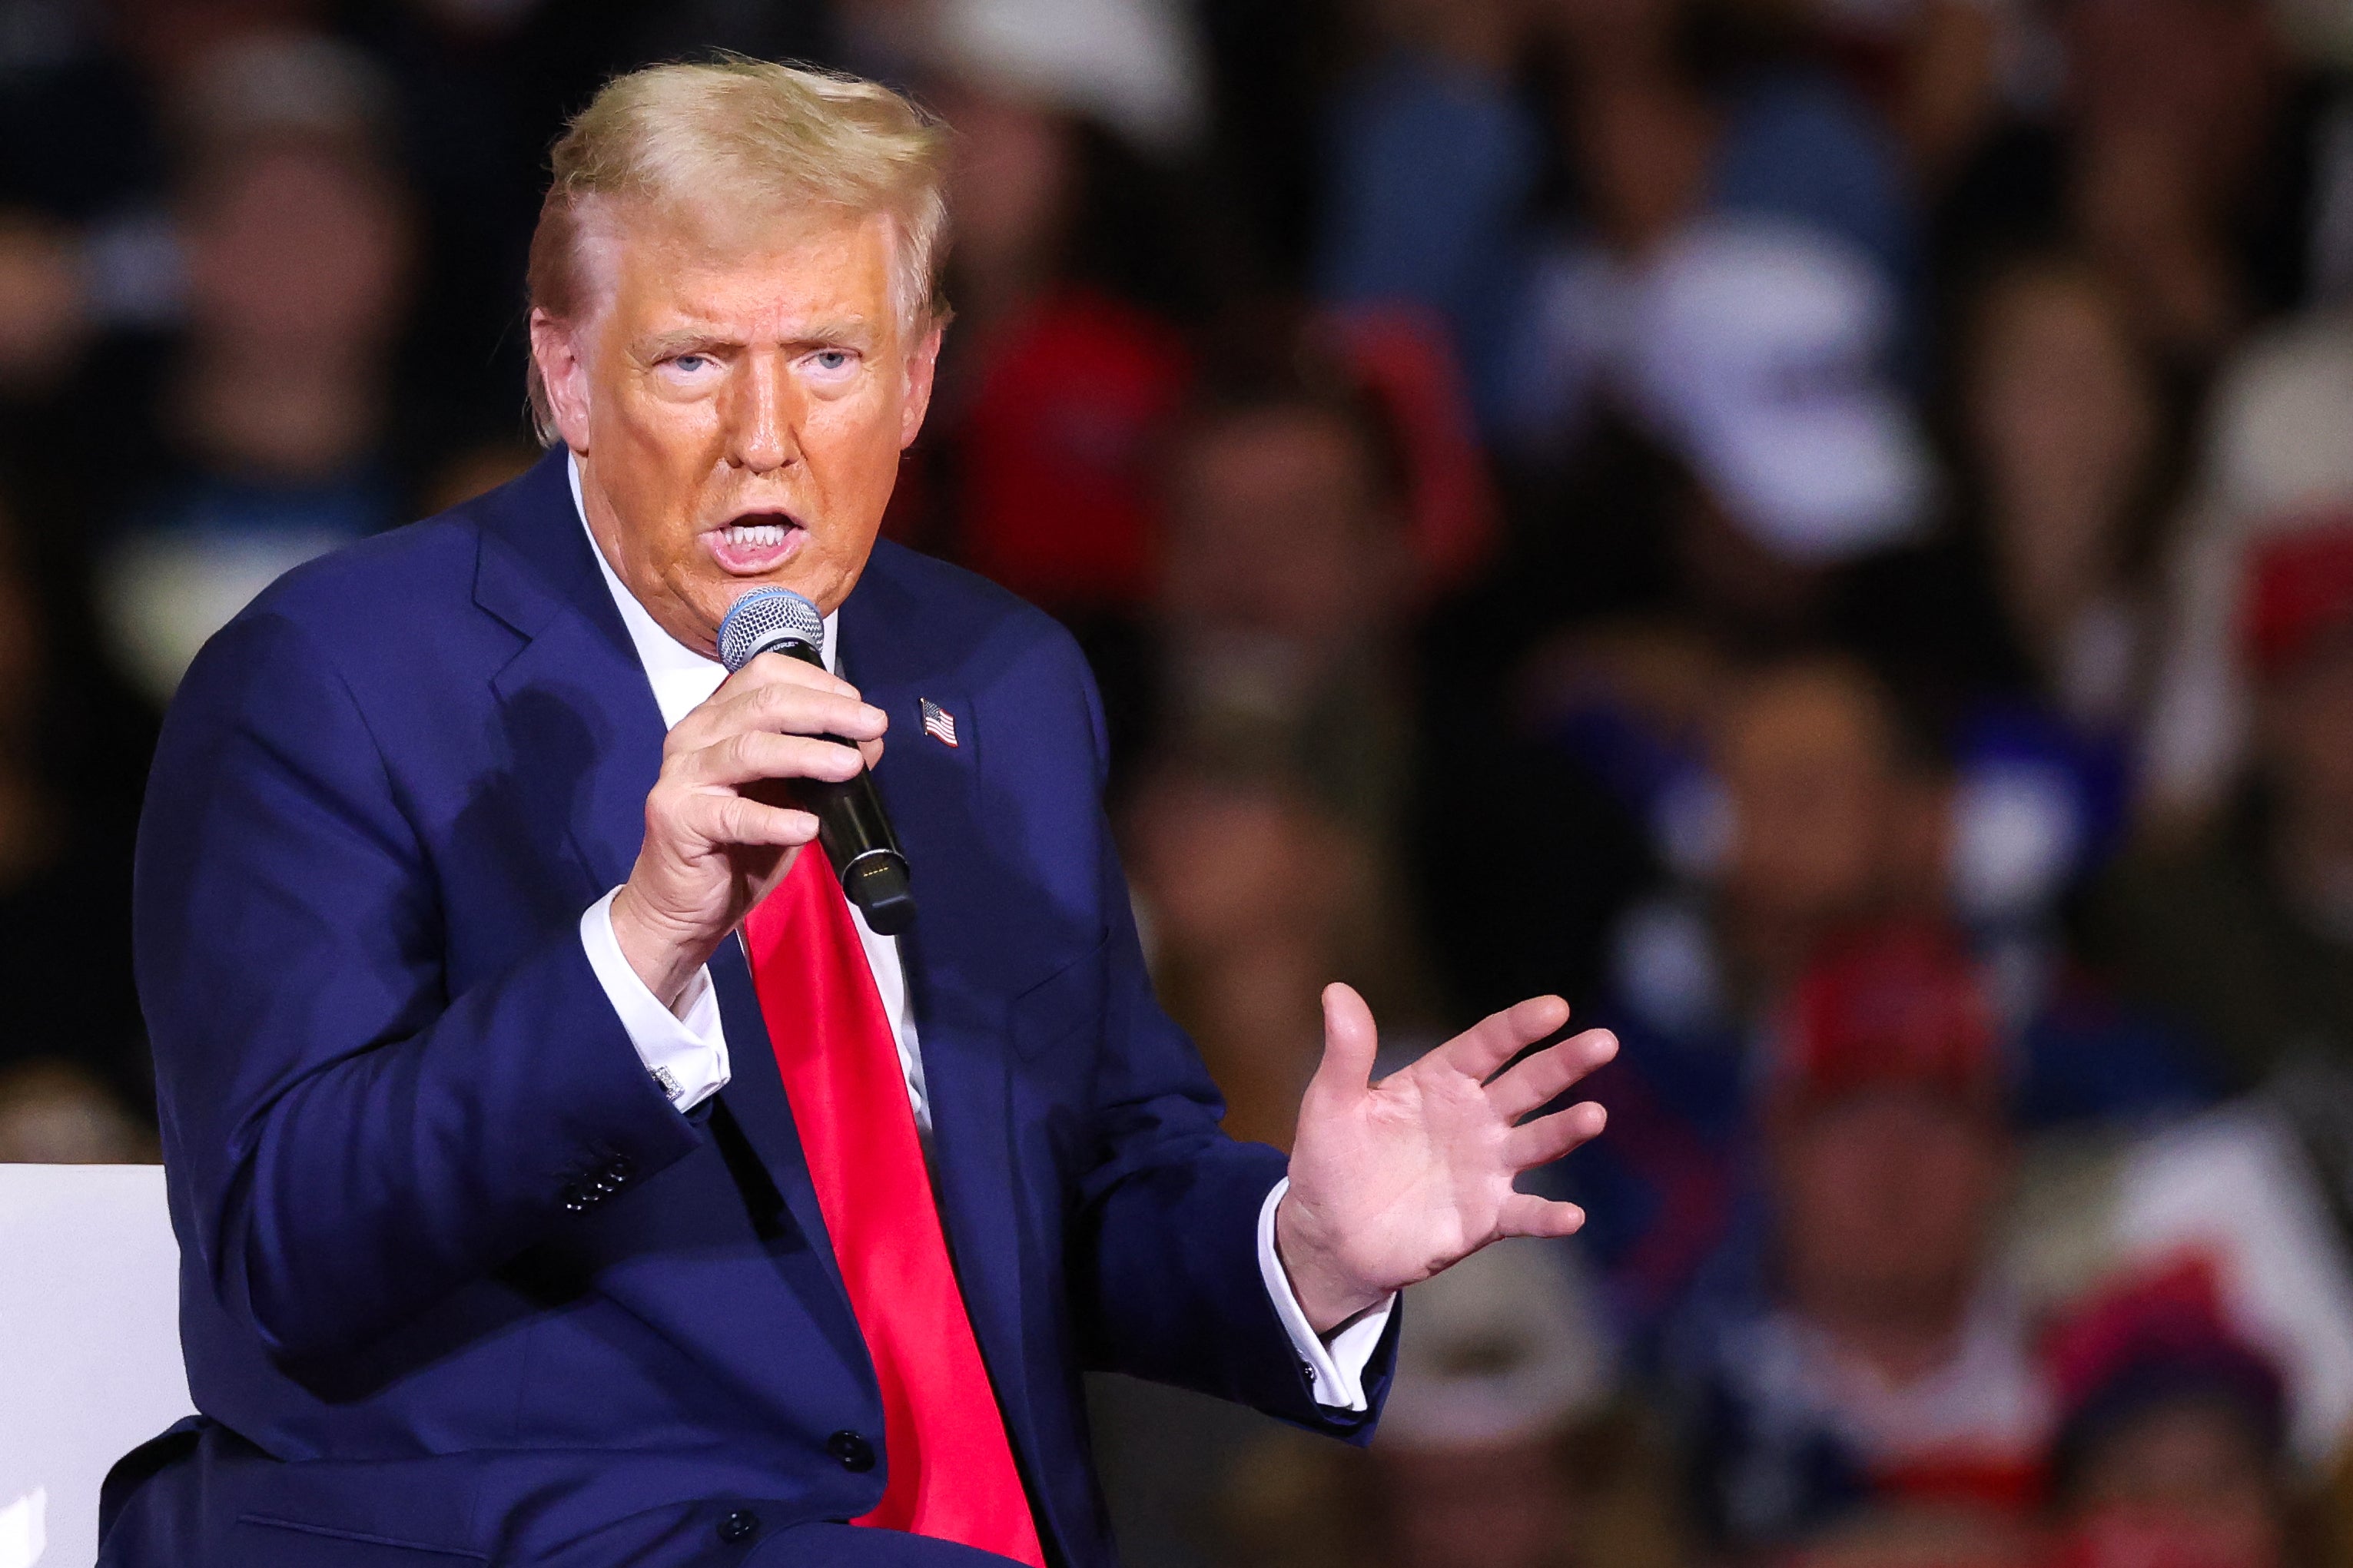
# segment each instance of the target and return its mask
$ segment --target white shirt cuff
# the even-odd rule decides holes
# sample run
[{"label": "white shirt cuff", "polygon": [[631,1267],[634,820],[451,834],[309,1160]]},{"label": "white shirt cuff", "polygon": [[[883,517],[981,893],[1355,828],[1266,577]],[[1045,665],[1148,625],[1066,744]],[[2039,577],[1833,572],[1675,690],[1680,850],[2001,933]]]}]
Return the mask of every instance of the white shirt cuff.
[{"label": "white shirt cuff", "polygon": [[1395,1293],[1338,1330],[1327,1342],[1314,1331],[1293,1291],[1275,1247],[1276,1208],[1290,1186],[1287,1176],[1272,1188],[1262,1205],[1258,1224],[1258,1254],[1262,1279],[1277,1313],[1302,1363],[1319,1406],[1363,1413],[1370,1407],[1363,1390],[1363,1373],[1385,1331],[1398,1299]]},{"label": "white shirt cuff", "polygon": [[623,956],[613,931],[610,910],[617,887],[586,910],[580,922],[581,938],[589,963],[647,1069],[680,1112],[690,1110],[726,1086],[731,1075],[730,1061],[715,992],[707,966],[697,971],[681,998],[680,1011],[675,1015],[652,994]]}]

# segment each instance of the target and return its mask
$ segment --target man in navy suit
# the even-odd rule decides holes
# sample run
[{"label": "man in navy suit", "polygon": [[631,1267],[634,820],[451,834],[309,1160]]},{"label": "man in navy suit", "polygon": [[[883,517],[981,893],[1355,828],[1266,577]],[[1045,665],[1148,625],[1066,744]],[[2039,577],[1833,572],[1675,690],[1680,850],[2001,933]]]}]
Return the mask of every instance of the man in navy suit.
[{"label": "man in navy suit", "polygon": [[[743,61],[649,70],[610,84],[562,141],[532,263],[533,395],[552,454],[502,490],[289,574],[212,641],[168,718],[142,823],[137,894],[139,977],[154,1043],[191,1387],[201,1415],[128,1457],[108,1483],[102,1561],[130,1566],[1113,1563],[1089,1461],[1078,1374],[1104,1367],[1210,1392],[1351,1440],[1368,1438],[1393,1358],[1395,1292],[1503,1235],[1564,1235],[1583,1216],[1512,1188],[1514,1176],[1599,1131],[1590,1104],[1526,1121],[1615,1048],[1598,1032],[1510,1061],[1567,1021],[1556,997],[1521,1004],[1373,1085],[1374,1023],[1352,991],[1325,994],[1326,1047],[1290,1156],[1229,1140],[1195,1052],[1153,1003],[1101,807],[1103,721],[1081,655],[1053,622],[985,583],[876,539],[900,452],[922,424],[944,321],[932,292],[941,227],[938,129],[880,87]],[[817,826],[777,781],[845,778],[870,763],[913,868],[922,915],[903,938],[840,924],[919,1186],[904,1222],[944,1239],[950,1308],[915,1333],[977,1347],[962,1387],[913,1391],[983,1413],[958,1436],[1003,1457],[997,1535],[891,1512],[892,1477],[927,1460],[884,1394],[900,1371],[837,1206],[883,1156],[817,1130],[763,964],[802,956],[733,940],[765,897],[790,883]],[[711,657],[733,600],[768,584],[801,592],[826,616],[832,669],[764,656],[730,677]]]}]

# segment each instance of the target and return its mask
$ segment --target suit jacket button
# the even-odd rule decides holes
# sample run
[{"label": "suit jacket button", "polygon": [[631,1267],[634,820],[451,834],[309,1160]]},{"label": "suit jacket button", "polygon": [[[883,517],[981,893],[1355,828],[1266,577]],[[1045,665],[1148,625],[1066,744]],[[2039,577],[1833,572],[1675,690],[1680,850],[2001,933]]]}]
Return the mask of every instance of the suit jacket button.
[{"label": "suit jacket button", "polygon": [[723,1542],[733,1543],[744,1542],[758,1532],[761,1522],[756,1513],[747,1510],[736,1510],[726,1514],[718,1523],[717,1533]]},{"label": "suit jacket button", "polygon": [[846,1429],[833,1433],[827,1443],[828,1452],[839,1462],[846,1470],[860,1473],[871,1470],[876,1463],[876,1455],[872,1444],[858,1432]]}]

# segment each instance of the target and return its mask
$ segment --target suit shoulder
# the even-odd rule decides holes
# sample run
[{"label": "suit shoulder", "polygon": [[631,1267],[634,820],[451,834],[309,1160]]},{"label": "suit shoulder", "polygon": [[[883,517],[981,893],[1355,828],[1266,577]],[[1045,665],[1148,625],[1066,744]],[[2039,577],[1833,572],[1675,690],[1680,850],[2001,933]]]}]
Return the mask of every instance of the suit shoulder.
[{"label": "suit shoulder", "polygon": [[287,685],[315,678],[303,669],[333,669],[359,698],[380,693],[499,658],[512,640],[488,637],[500,629],[489,617],[470,614],[482,544],[482,529],[470,508],[460,508],[354,542],[294,568],[276,580],[209,639],[183,679],[174,710],[237,693],[247,701],[280,700]]},{"label": "suit shoulder", "polygon": [[358,541],[289,571],[256,598],[237,619],[269,617],[291,622],[315,632],[339,635],[409,623],[419,615],[443,616],[470,597],[480,549],[480,527],[464,508]]},{"label": "suit shoulder", "polygon": [[868,571],[903,599],[918,624],[954,652],[957,662],[993,668],[1041,660],[1083,673],[1086,662],[1074,637],[1060,621],[1001,586],[965,568],[885,540],[877,542]]}]

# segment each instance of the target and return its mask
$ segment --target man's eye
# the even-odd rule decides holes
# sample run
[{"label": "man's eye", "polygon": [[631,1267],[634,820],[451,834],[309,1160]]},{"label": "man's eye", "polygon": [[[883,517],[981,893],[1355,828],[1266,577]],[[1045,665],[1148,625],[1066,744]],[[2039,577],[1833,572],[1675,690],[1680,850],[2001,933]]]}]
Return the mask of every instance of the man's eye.
[{"label": "man's eye", "polygon": [[852,362],[852,356],[845,351],[828,350],[818,352],[810,357],[816,367],[823,372],[833,373],[848,368]]},{"label": "man's eye", "polygon": [[685,374],[697,374],[711,363],[707,355],[696,353],[691,353],[679,356],[671,362],[674,367]]}]

